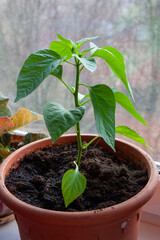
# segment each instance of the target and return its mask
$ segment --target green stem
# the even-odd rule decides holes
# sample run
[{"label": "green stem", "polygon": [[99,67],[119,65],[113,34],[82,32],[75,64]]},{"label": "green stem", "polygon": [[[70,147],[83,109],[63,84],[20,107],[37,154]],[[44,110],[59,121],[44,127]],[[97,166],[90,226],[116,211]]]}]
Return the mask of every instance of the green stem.
[{"label": "green stem", "polygon": [[86,101],[79,105],[82,106],[91,101],[90,99]]},{"label": "green stem", "polygon": [[[79,87],[79,81],[80,73],[79,64],[79,60],[75,58],[76,66],[76,77],[75,90],[74,95],[75,103],[75,107],[79,107],[78,97]],[[77,164],[79,168],[80,161],[81,159],[82,149],[83,151],[82,147],[82,143],[80,129],[80,125],[79,121],[76,125],[77,133],[77,137],[78,149]]]},{"label": "green stem", "polygon": [[67,88],[73,95],[74,93],[70,87],[61,79],[60,80]]},{"label": "green stem", "polygon": [[88,85],[80,83],[78,84],[84,86],[88,88]]},{"label": "green stem", "polygon": [[86,148],[93,142],[98,138],[101,136],[99,135],[97,136],[90,141],[89,143],[84,144],[82,148],[85,149]]},{"label": "green stem", "polygon": [[84,66],[82,66],[80,70],[80,73],[84,68]]},{"label": "green stem", "polygon": [[75,66],[77,65],[66,60],[65,61],[65,62],[74,66]]}]

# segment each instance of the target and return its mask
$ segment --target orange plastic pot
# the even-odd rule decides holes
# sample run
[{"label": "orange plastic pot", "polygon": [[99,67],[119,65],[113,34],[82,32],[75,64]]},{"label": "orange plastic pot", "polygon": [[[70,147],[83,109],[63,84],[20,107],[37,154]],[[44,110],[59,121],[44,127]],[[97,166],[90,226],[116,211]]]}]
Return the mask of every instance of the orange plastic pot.
[{"label": "orange plastic pot", "polygon": [[[155,191],[158,181],[158,173],[157,168],[149,155],[139,148],[124,141],[116,140],[116,155],[125,161],[134,161],[138,164],[140,163],[143,168],[147,168],[149,176],[149,181],[142,191],[130,199],[120,204],[103,209],[90,211],[78,212],[64,212],[47,210],[32,206],[19,200],[8,191],[5,185],[5,177],[13,166],[14,169],[18,164],[19,159],[23,158],[23,156],[36,150],[36,149],[45,147],[52,144],[50,139],[43,139],[25,146],[15,152],[4,161],[0,170],[0,198],[4,201],[6,205],[14,211],[15,217],[18,224],[20,235],[22,240],[136,240],[137,238],[142,206],[151,198]],[[76,141],[76,135],[64,135],[56,141],[56,144],[70,144],[71,142]],[[99,144],[108,151],[112,151],[102,138],[98,143]],[[88,142],[96,135],[82,135],[82,140]]]},{"label": "orange plastic pot", "polygon": [[[6,224],[7,223],[13,220],[14,218],[12,210],[10,209],[0,200],[0,225]],[[23,141],[23,136],[21,135],[12,134],[12,142],[19,142]]]}]

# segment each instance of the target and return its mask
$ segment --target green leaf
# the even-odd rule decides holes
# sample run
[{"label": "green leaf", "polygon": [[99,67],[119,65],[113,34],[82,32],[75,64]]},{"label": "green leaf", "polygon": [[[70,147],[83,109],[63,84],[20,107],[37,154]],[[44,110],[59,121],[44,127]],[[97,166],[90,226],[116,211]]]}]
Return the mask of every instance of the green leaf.
[{"label": "green leaf", "polygon": [[17,82],[17,95],[15,101],[16,102],[20,99],[25,97],[32,93],[54,69],[58,67],[64,59],[60,57],[57,53],[51,50],[47,49],[43,49],[36,52],[30,55],[25,62],[19,74]]},{"label": "green leaf", "polygon": [[92,55],[92,57],[96,56],[101,58],[105,60],[111,68],[116,75],[124,84],[129,93],[134,100],[132,90],[128,81],[126,77],[125,70],[125,66],[123,56],[117,49],[110,47],[105,47],[101,49],[97,49]]},{"label": "green leaf", "polygon": [[57,38],[66,43],[67,43],[67,44],[71,49],[72,47],[71,40],[65,38],[58,33],[57,34]]},{"label": "green leaf", "polygon": [[64,38],[64,37],[57,33],[57,37],[64,42],[68,44],[66,45],[70,46],[68,47],[72,49],[73,48],[78,51],[77,44],[71,40],[69,39]]},{"label": "green leaf", "polygon": [[142,144],[143,145],[147,147],[148,147],[150,146],[146,145],[145,140],[137,134],[137,132],[131,129],[126,126],[117,126],[115,129],[116,133],[123,135],[137,142]]},{"label": "green leaf", "polygon": [[28,133],[24,136],[23,143],[26,144],[42,139],[49,137],[48,136],[48,135],[41,133]]},{"label": "green leaf", "polygon": [[93,106],[96,125],[96,127],[98,132],[112,149],[115,150],[115,100],[114,95],[112,89],[107,86],[103,84],[102,84],[91,87],[89,87],[89,91],[91,100]]},{"label": "green leaf", "polygon": [[91,53],[92,56],[97,49],[98,49],[97,45],[91,42],[90,43],[90,48],[92,48]]},{"label": "green leaf", "polygon": [[145,125],[148,126],[144,119],[142,117],[135,109],[132,103],[128,97],[124,94],[120,92],[114,92],[115,99],[117,103],[118,103],[124,108],[132,115],[138,120]]},{"label": "green leaf", "polygon": [[78,48],[83,44],[87,42],[98,38],[100,36],[96,36],[94,37],[84,38],[76,42],[76,43],[78,46]]},{"label": "green leaf", "polygon": [[82,116],[83,116],[85,111],[85,107],[83,106],[78,107],[70,110],[65,109],[63,106],[57,103],[53,102],[54,103],[47,103],[44,109],[43,113],[45,122],[48,130],[52,139],[52,142],[54,142],[65,132],[81,120]]},{"label": "green leaf", "polygon": [[4,96],[0,93],[0,117],[11,117],[11,112],[9,106],[8,108],[8,104],[9,98]]},{"label": "green leaf", "polygon": [[67,43],[63,41],[52,41],[49,47],[49,49],[50,49],[56,52],[63,58],[65,58],[65,60],[71,59],[72,57],[72,50],[71,52],[72,47],[69,46],[68,43]]},{"label": "green leaf", "polygon": [[86,54],[94,49],[95,48],[91,48],[87,49],[81,52],[81,55],[82,57]]},{"label": "green leaf", "polygon": [[73,56],[75,56],[78,60],[79,58],[79,60],[83,65],[86,69],[93,73],[96,69],[97,67],[96,63],[94,58],[88,57],[84,57],[80,58],[77,54],[73,54]]},{"label": "green leaf", "polygon": [[5,147],[9,146],[11,142],[12,138],[12,135],[10,133],[7,133],[3,134],[0,138],[0,143]]},{"label": "green leaf", "polygon": [[83,193],[86,188],[86,179],[84,175],[83,175],[79,172],[77,164],[76,165],[76,169],[74,170],[69,170],[63,175],[62,182],[62,194],[64,199],[65,205],[65,207],[69,207],[67,206],[72,202],[79,196]]},{"label": "green leaf", "polygon": [[58,67],[53,69],[50,74],[56,77],[61,80],[62,79],[63,67],[64,66],[60,65]]}]

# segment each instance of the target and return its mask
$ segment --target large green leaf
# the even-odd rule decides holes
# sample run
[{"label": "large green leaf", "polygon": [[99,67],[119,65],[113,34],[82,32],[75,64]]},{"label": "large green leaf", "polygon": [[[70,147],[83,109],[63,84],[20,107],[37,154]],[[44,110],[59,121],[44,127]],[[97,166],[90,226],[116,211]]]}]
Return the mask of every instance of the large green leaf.
[{"label": "large green leaf", "polygon": [[69,44],[63,41],[52,41],[49,47],[49,49],[50,49],[56,52],[63,58],[65,58],[65,60],[71,59],[72,57],[72,53],[71,49],[73,49],[68,45]]},{"label": "large green leaf", "polygon": [[75,56],[78,60],[79,58],[79,60],[83,65],[86,69],[93,73],[96,69],[97,67],[96,63],[94,58],[88,57],[82,57],[82,58],[77,55],[78,54],[73,54],[73,56]]},{"label": "large green leaf", "polygon": [[72,202],[79,196],[83,193],[86,188],[86,179],[84,175],[83,175],[79,172],[77,164],[76,165],[76,169],[74,170],[69,170],[63,175],[62,182],[62,192],[66,208]]},{"label": "large green leaf", "polygon": [[146,145],[145,140],[137,134],[137,132],[133,130],[126,126],[117,126],[115,129],[116,133],[123,135],[139,143],[140,143],[145,146],[149,147],[150,146]]},{"label": "large green leaf", "polygon": [[105,60],[108,64],[119,79],[123,82],[125,86],[132,98],[133,98],[133,95],[132,90],[128,81],[126,77],[125,70],[125,66],[123,56],[117,49],[110,47],[105,47],[101,49],[97,49],[92,55],[92,57],[96,56],[101,58]]},{"label": "large green leaf", "polygon": [[63,67],[64,66],[60,65],[58,67],[53,69],[50,73],[52,75],[56,77],[61,80],[62,79]]},{"label": "large green leaf", "polygon": [[30,55],[25,62],[19,74],[17,82],[17,95],[15,101],[15,102],[24,97],[32,93],[53,70],[54,69],[58,67],[64,59],[60,57],[57,53],[51,50],[47,49],[43,49],[36,52]]},{"label": "large green leaf", "polygon": [[82,106],[69,110],[65,109],[62,105],[59,104],[54,102],[53,103],[49,102],[51,103],[47,103],[44,109],[43,113],[45,122],[48,130],[52,139],[52,142],[54,142],[65,132],[73,126],[78,122],[79,122],[84,114],[85,110],[85,108],[86,107]]},{"label": "large green leaf", "polygon": [[138,120],[145,125],[148,126],[144,119],[142,117],[135,109],[132,103],[128,97],[124,94],[120,92],[114,92],[115,99],[117,103],[118,103],[124,108],[132,115]]},{"label": "large green leaf", "polygon": [[11,113],[10,109],[7,104],[8,104],[9,98],[4,96],[0,93],[0,117],[11,117]]},{"label": "large green leaf", "polygon": [[96,125],[96,127],[98,132],[103,138],[110,147],[114,150],[115,148],[115,100],[114,95],[112,89],[107,86],[103,84],[102,84],[91,87],[89,87],[89,91],[91,100],[93,106]]}]

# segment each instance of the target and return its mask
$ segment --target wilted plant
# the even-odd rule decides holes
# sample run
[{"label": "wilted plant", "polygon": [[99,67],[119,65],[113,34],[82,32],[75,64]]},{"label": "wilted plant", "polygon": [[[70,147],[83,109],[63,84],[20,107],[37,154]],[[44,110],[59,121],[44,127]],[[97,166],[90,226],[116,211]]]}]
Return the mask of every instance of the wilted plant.
[{"label": "wilted plant", "polygon": [[[79,169],[82,151],[91,144],[94,140],[100,136],[102,136],[106,143],[115,151],[115,132],[126,136],[146,146],[144,139],[139,136],[135,131],[125,126],[115,126],[115,115],[116,103],[118,103],[143,124],[147,125],[143,118],[138,114],[129,98],[121,92],[104,84],[100,84],[93,86],[89,86],[88,83],[80,83],[80,75],[83,69],[85,68],[93,73],[96,69],[96,63],[95,58],[98,57],[104,59],[105,61],[111,68],[117,77],[122,81],[133,100],[133,94],[125,73],[125,66],[122,54],[114,48],[110,47],[106,47],[100,48],[91,42],[90,43],[90,48],[85,50],[81,51],[81,47],[84,43],[95,39],[98,37],[85,38],[75,42],[65,38],[58,34],[57,35],[59,41],[55,41],[51,42],[49,49],[43,49],[31,54],[26,60],[19,74],[17,82],[17,94],[15,102],[24,97],[32,93],[43,81],[48,75],[52,75],[58,78],[63,83],[73,96],[75,105],[75,108],[69,110],[64,108],[63,106],[55,102],[50,102],[45,105],[43,113],[46,125],[52,139],[53,143],[65,132],[73,126],[75,126],[77,136],[78,150],[77,160],[75,162],[75,170],[71,169],[64,174],[62,181],[62,192],[66,208],[74,199],[75,199],[84,192],[86,185],[86,178],[80,173]],[[81,139],[80,122],[85,112],[85,106],[83,106],[89,102],[91,102],[94,110],[95,121],[97,130],[99,135],[90,142],[83,144]],[[67,84],[62,77],[63,69],[62,63],[67,63],[76,68],[76,76],[74,84],[74,87]],[[82,95],[79,91],[79,86],[84,86],[88,91],[88,95]],[[90,53],[90,57],[85,57],[86,53]]]},{"label": "wilted plant", "polygon": [[[9,98],[4,96],[0,93],[0,164],[3,159],[4,159],[11,153],[16,150],[11,144],[12,142],[12,136],[11,132],[12,132],[30,123],[38,120],[42,120],[43,118],[42,116],[29,110],[25,108],[20,108],[12,117],[11,111],[8,105]],[[41,134],[37,134],[29,133],[24,136],[23,142],[20,142],[18,147],[41,138],[43,138],[47,136],[48,135]]]}]

